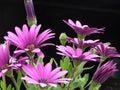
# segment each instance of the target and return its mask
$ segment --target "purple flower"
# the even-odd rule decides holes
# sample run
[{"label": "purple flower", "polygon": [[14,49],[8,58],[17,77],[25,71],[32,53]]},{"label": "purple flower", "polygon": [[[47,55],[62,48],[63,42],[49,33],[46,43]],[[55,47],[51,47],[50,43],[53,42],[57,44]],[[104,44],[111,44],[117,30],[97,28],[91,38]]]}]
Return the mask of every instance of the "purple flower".
[{"label": "purple flower", "polygon": [[101,84],[107,80],[115,71],[117,71],[116,67],[116,63],[114,64],[113,65],[113,61],[108,61],[108,62],[104,64],[94,73],[93,78],[94,81]]},{"label": "purple flower", "polygon": [[0,45],[0,77],[9,70],[6,68],[8,67],[9,63],[9,46],[5,44],[1,44],[3,45]]},{"label": "purple flower", "polygon": [[68,78],[59,78],[63,76],[68,72],[64,70],[65,71],[60,71],[61,67],[58,67],[53,70],[52,69],[52,65],[49,63],[48,62],[45,66],[41,63],[39,63],[37,67],[35,67],[31,65],[27,65],[23,66],[23,71],[28,75],[24,77],[22,77],[22,79],[27,81],[28,83],[37,84],[38,84],[42,87],[46,87],[48,85],[55,87],[57,87],[57,85],[55,84],[60,83],[66,83],[70,82],[68,81],[72,79]]},{"label": "purple flower", "polygon": [[28,25],[23,25],[22,30],[18,27],[15,27],[15,30],[16,34],[13,33],[9,31],[8,34],[8,36],[3,37],[10,42],[10,43],[14,45],[18,48],[20,49],[18,50],[16,50],[15,53],[22,53],[27,52],[36,53],[40,55],[41,56],[43,56],[43,54],[40,49],[42,47],[49,45],[54,45],[51,43],[43,43],[46,41],[52,38],[54,38],[54,33],[51,33],[52,30],[48,29],[44,31],[40,34],[38,36],[38,33],[40,29],[41,25],[35,26],[37,25],[33,25],[30,27],[30,31],[27,26]]},{"label": "purple flower", "polygon": [[63,20],[66,24],[72,28],[75,32],[81,35],[86,35],[84,36],[89,35],[95,33],[103,33],[104,29],[105,28],[99,28],[101,29],[96,28],[92,27],[94,28],[91,28],[87,25],[83,25],[79,22],[81,21],[76,21],[76,23],[75,23],[70,19],[68,19],[68,21]]},{"label": "purple flower", "polygon": [[95,48],[95,49],[98,53],[99,54],[104,57],[110,58],[113,57],[120,57],[120,54],[118,54],[115,47],[110,47],[110,45],[109,47],[110,43],[99,43]]},{"label": "purple flower", "polygon": [[22,57],[18,59],[14,58],[10,56],[9,48],[9,44],[7,43],[0,45],[0,77],[5,73],[9,70],[8,69],[12,68],[13,69],[18,69],[22,67],[22,65],[24,65],[26,61],[27,59],[28,61],[28,57]]},{"label": "purple flower", "polygon": [[57,52],[57,54],[70,57],[70,58],[79,60],[80,61],[98,61],[99,56],[91,53],[92,52],[83,52],[82,49],[78,48],[77,49],[73,49],[73,48],[69,46],[65,46],[59,45],[61,46],[57,46],[57,50],[61,52]]},{"label": "purple flower", "polygon": [[24,0],[24,3],[26,11],[27,16],[28,24],[30,24],[31,27],[31,24],[36,24],[37,22],[34,9],[33,2],[32,0]]},{"label": "purple flower", "polygon": [[91,47],[95,46],[98,42],[100,40],[96,39],[98,40],[86,40],[82,39],[81,41],[77,38],[70,38],[70,37],[67,39],[68,43],[72,43],[78,47],[83,48]]},{"label": "purple flower", "polygon": [[21,57],[18,59],[14,57],[11,57],[9,61],[9,65],[10,63],[9,67],[16,70],[22,69],[20,68],[24,65],[27,65],[27,61],[29,61],[29,58],[27,57]]}]

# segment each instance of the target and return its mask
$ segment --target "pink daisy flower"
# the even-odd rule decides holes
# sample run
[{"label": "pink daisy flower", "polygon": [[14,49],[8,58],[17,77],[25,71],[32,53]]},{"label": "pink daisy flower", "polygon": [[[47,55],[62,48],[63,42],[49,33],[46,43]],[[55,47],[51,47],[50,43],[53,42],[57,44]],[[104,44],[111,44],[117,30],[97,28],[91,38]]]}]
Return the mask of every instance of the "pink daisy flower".
[{"label": "pink daisy flower", "polygon": [[44,57],[43,53],[41,52],[40,48],[48,45],[54,45],[51,43],[43,43],[46,41],[52,38],[54,38],[54,36],[55,34],[50,32],[53,30],[48,29],[44,31],[40,34],[37,33],[40,31],[41,25],[35,26],[37,25],[32,25],[29,30],[27,25],[23,25],[22,30],[18,27],[15,27],[15,30],[16,34],[13,33],[9,31],[8,34],[8,36],[3,37],[12,44],[18,48],[14,53],[20,54],[21,53],[27,52],[36,53],[43,57]]},{"label": "pink daisy flower", "polygon": [[120,55],[117,51],[115,47],[110,47],[110,44],[112,43],[99,43],[95,48],[95,49],[97,52],[99,54],[104,57],[110,58],[113,57],[120,57]]},{"label": "pink daisy flower", "polygon": [[100,28],[100,29],[93,27],[91,28],[87,25],[82,25],[80,21],[76,21],[75,23],[70,19],[68,19],[68,21],[63,20],[66,24],[72,28],[75,32],[81,35],[86,35],[84,36],[89,35],[95,33],[103,33],[104,29],[105,28]]},{"label": "pink daisy flower", "polygon": [[79,48],[75,49],[69,46],[65,46],[59,45],[61,46],[57,46],[57,50],[61,52],[57,52],[57,54],[70,57],[70,58],[79,60],[80,61],[98,61],[99,56],[95,54],[93,54],[90,52],[83,52],[82,49]]},{"label": "pink daisy flower", "polygon": [[10,56],[9,47],[10,46],[6,43],[7,44],[1,44],[0,47],[0,77],[7,72],[9,68],[16,69],[17,69],[21,68],[24,63],[25,65],[25,61],[29,58],[27,57],[22,57],[19,59],[14,59],[16,58],[12,59],[14,58]]},{"label": "pink daisy flower", "polygon": [[48,85],[55,87],[57,87],[57,84],[60,83],[65,83],[66,84],[67,82],[68,84],[71,79],[69,78],[60,78],[60,77],[65,75],[66,73],[67,75],[67,71],[63,70],[65,71],[60,71],[61,67],[58,67],[53,70],[52,69],[52,65],[49,63],[48,62],[45,66],[41,63],[39,63],[37,67],[35,67],[31,65],[26,65],[22,67],[23,71],[27,74],[27,76],[21,78],[24,80],[28,82],[29,83],[33,84],[37,84],[41,86],[42,87],[46,87]]},{"label": "pink daisy flower", "polygon": [[86,40],[82,39],[81,41],[77,38],[70,38],[70,37],[67,39],[68,43],[72,43],[78,47],[82,48],[93,47],[98,43],[99,39],[95,40]]},{"label": "pink daisy flower", "polygon": [[8,69],[7,68],[9,64],[9,47],[10,46],[4,44],[0,45],[0,77],[5,73],[6,73]]}]

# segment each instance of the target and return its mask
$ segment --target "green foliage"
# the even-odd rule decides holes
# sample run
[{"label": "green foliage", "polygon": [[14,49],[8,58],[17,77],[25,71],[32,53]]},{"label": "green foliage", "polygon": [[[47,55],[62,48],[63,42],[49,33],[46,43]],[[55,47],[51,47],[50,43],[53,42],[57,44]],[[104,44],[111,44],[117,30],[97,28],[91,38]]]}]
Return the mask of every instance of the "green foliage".
[{"label": "green foliage", "polygon": [[2,80],[0,82],[0,88],[3,90],[7,89],[6,88],[6,86]]},{"label": "green foliage", "polygon": [[10,86],[12,85],[10,83],[7,88],[7,90],[15,90],[14,87]]},{"label": "green foliage", "polygon": [[75,77],[81,74],[84,70],[84,66],[86,63],[87,62],[82,62],[76,67],[75,68],[76,70],[74,74]]},{"label": "green foliage", "polygon": [[43,57],[38,56],[38,59],[35,65],[36,67],[39,63],[43,63],[44,65],[44,62],[42,58]]},{"label": "green foliage", "polygon": [[46,89],[48,90],[62,90],[61,86],[59,85],[58,84],[56,88],[55,88],[51,86]]},{"label": "green foliage", "polygon": [[93,81],[92,82],[88,90],[99,90],[99,89],[101,86],[102,85]]},{"label": "green foliage", "polygon": [[67,70],[68,72],[68,78],[71,74],[72,70],[73,67],[71,62],[69,58],[70,57],[65,57],[64,59],[60,61],[60,66],[62,69],[63,70]]},{"label": "green foliage", "polygon": [[17,74],[18,74],[17,81],[17,85],[19,90],[20,90],[20,89],[22,82],[22,78],[21,80],[22,75],[21,71],[18,71]]}]

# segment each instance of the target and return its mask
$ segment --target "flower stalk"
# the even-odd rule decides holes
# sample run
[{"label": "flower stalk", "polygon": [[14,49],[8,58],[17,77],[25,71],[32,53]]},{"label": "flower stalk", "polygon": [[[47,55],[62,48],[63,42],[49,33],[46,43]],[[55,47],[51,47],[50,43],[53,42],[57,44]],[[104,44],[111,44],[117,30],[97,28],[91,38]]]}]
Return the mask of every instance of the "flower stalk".
[{"label": "flower stalk", "polygon": [[17,83],[14,77],[15,76],[11,76],[11,80],[12,80],[14,85],[16,89],[17,90],[19,90]]}]

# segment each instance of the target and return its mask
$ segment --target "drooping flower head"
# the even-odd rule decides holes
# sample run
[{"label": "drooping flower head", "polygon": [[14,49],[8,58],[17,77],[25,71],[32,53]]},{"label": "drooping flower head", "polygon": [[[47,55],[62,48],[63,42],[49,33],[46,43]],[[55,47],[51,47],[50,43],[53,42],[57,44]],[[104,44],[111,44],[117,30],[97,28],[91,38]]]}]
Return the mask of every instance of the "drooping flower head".
[{"label": "drooping flower head", "polygon": [[69,42],[67,43],[72,43],[78,47],[81,48],[93,47],[94,46],[98,43],[99,40],[98,39],[96,40],[86,40],[82,39],[81,41],[77,38],[72,38],[68,37],[67,41]]},{"label": "drooping flower head", "polygon": [[16,34],[13,34],[15,33],[9,31],[8,34],[8,36],[3,37],[12,44],[16,46],[16,47],[20,49],[18,50],[16,50],[15,53],[20,53],[29,52],[36,53],[42,56],[43,56],[42,52],[41,52],[40,48],[48,45],[54,45],[51,43],[44,43],[45,41],[50,39],[53,38],[54,38],[54,33],[51,33],[52,30],[48,29],[44,31],[40,34],[38,34],[38,33],[40,29],[41,25],[35,26],[37,25],[33,25],[29,28],[31,29],[29,30],[27,25],[23,25],[22,30],[18,27],[15,27],[15,30]]},{"label": "drooping flower head", "polygon": [[75,23],[70,19],[67,20],[69,21],[62,20],[69,26],[78,34],[85,36],[95,33],[103,33],[104,29],[105,28],[99,28],[101,29],[96,28],[92,27],[94,28],[91,28],[87,25],[83,25],[79,22],[81,21],[76,21]]},{"label": "drooping flower head", "polygon": [[95,49],[97,52],[99,54],[103,57],[107,58],[116,57],[120,57],[120,54],[117,53],[119,52],[117,52],[115,47],[110,47],[110,45],[109,47],[110,43],[99,43],[95,48]]},{"label": "drooping flower head", "polygon": [[102,84],[104,82],[113,74],[114,74],[115,71],[117,71],[116,66],[116,62],[114,65],[113,61],[109,61],[107,62],[100,67],[95,73],[93,76],[93,80],[98,83]]},{"label": "drooping flower head", "polygon": [[7,67],[9,63],[9,46],[5,44],[1,44],[3,45],[0,45],[0,78],[2,75],[3,74],[7,72]]},{"label": "drooping flower head", "polygon": [[70,57],[70,58],[79,60],[80,61],[98,61],[99,56],[91,53],[92,52],[83,52],[82,49],[79,48],[75,49],[69,46],[65,46],[59,45],[61,46],[57,46],[57,50],[61,52],[57,52],[57,54]]},{"label": "drooping flower head", "polygon": [[23,68],[23,71],[28,75],[24,77],[22,77],[22,79],[27,81],[28,83],[37,84],[41,86],[41,87],[45,87],[49,85],[54,87],[58,87],[57,86],[56,84],[61,83],[65,83],[65,84],[69,82],[69,80],[72,80],[69,78],[60,78],[63,76],[68,73],[67,72],[66,70],[62,71],[60,71],[61,67],[58,67],[53,70],[52,69],[52,65],[49,63],[48,62],[45,66],[41,63],[39,63],[37,67],[35,67],[31,65],[27,65],[23,66],[22,70]]}]

